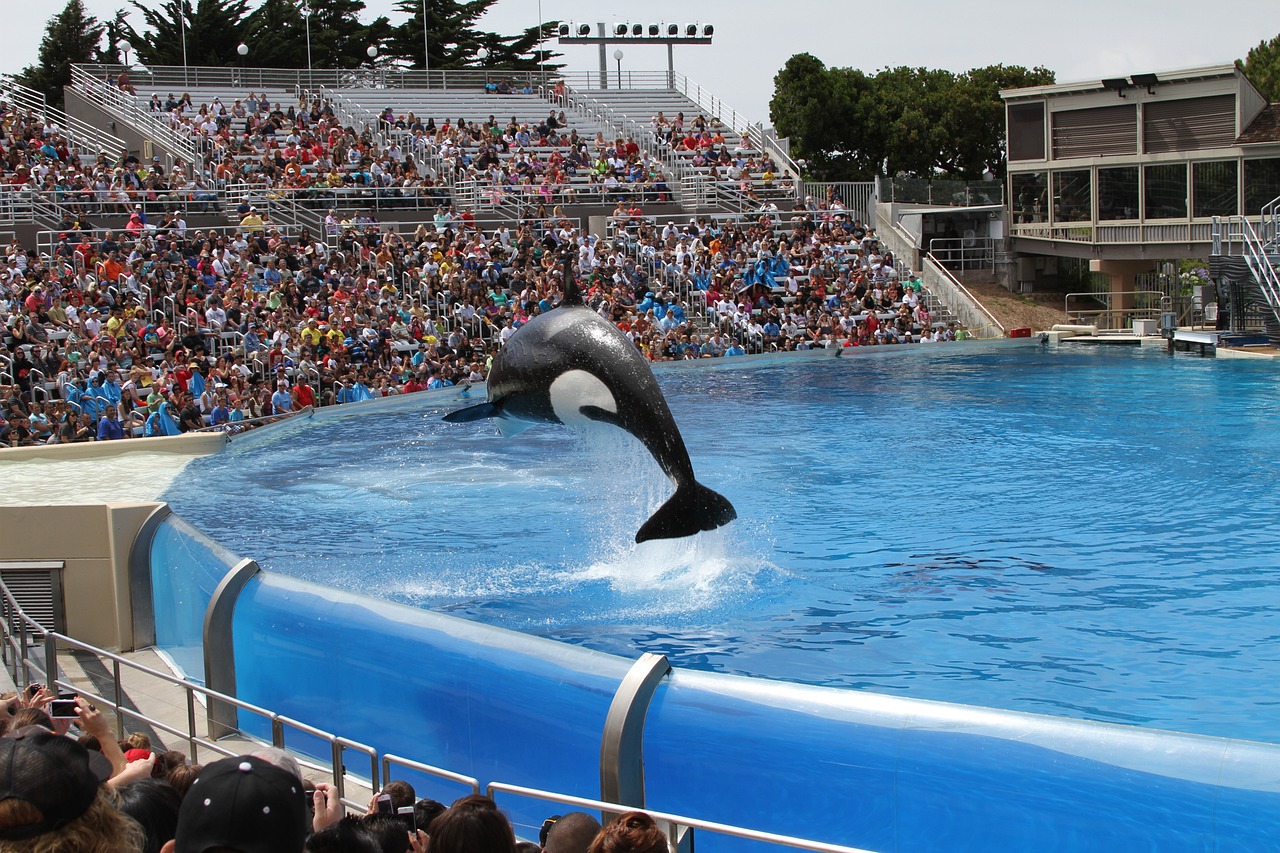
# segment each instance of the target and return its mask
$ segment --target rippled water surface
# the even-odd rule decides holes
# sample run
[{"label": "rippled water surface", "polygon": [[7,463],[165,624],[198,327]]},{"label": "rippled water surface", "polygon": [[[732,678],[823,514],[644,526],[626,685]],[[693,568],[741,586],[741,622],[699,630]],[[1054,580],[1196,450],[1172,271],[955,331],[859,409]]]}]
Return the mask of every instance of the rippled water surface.
[{"label": "rippled water surface", "polygon": [[645,450],[615,429],[581,437],[548,425],[505,440],[488,424],[444,425],[440,410],[381,412],[291,426],[191,464],[166,495],[178,511],[227,547],[276,571],[628,656],[651,650],[669,655],[675,665],[1275,742],[1280,654],[1279,372],[1269,363],[1207,360],[1133,348],[1086,349],[916,347],[819,362],[661,372],[660,379],[702,480],[734,501],[740,518],[725,529],[686,540],[633,545],[633,533],[670,490]]}]

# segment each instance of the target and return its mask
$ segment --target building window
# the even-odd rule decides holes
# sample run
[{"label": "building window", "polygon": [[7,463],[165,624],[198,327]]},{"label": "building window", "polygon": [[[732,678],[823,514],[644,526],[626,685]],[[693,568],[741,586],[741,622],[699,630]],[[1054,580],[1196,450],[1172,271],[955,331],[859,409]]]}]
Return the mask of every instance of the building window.
[{"label": "building window", "polygon": [[1010,188],[1011,207],[1014,212],[1015,221],[1019,223],[1033,223],[1047,221],[1047,173],[1041,172],[1012,173]]},{"label": "building window", "polygon": [[1098,221],[1136,220],[1139,218],[1139,171],[1137,166],[1130,167],[1102,168],[1098,169]]},{"label": "building window", "polygon": [[1089,222],[1092,218],[1091,172],[1087,170],[1053,171],[1053,187],[1054,219],[1055,223],[1066,222]]},{"label": "building window", "polygon": [[1185,163],[1149,165],[1144,168],[1145,196],[1145,219],[1186,219],[1188,214],[1187,199],[1187,168]]},{"label": "building window", "polygon": [[1193,207],[1195,217],[1232,216],[1238,215],[1238,165],[1236,161],[1192,163]]},{"label": "building window", "polygon": [[1280,159],[1268,159],[1246,160],[1244,164],[1245,215],[1259,215],[1263,206],[1280,197]]},{"label": "building window", "polygon": [[1045,103],[1031,104],[1012,104],[1008,106],[1007,114],[1008,132],[1008,159],[1012,161],[1045,160]]}]

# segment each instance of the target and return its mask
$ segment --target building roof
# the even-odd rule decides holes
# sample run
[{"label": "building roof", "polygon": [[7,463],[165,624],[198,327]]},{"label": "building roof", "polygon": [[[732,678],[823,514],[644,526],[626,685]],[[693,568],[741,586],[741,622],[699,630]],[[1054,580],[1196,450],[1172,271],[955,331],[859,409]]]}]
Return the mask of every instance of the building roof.
[{"label": "building roof", "polygon": [[[1002,90],[1000,94],[1006,100],[1038,98],[1104,91],[1105,87],[1100,79]],[[1186,82],[1235,76],[1238,72],[1233,64],[1160,71],[1157,75],[1161,84]]]},{"label": "building roof", "polygon": [[1280,104],[1271,104],[1263,108],[1235,142],[1236,145],[1280,142]]}]

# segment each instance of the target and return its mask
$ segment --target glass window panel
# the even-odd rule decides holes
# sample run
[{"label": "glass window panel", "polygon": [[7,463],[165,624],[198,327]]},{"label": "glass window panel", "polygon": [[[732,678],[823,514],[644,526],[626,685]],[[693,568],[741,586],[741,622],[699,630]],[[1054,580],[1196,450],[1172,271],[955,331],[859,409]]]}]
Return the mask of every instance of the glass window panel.
[{"label": "glass window panel", "polygon": [[1053,182],[1054,222],[1084,222],[1091,221],[1092,209],[1091,182],[1091,172],[1087,170],[1074,170],[1070,171],[1054,171]]},{"label": "glass window panel", "polygon": [[1135,220],[1139,219],[1139,178],[1138,167],[1134,166],[1098,169],[1098,221]]},{"label": "glass window panel", "polygon": [[1246,160],[1244,165],[1245,211],[1246,215],[1258,215],[1263,206],[1280,196],[1280,159]]},{"label": "glass window panel", "polygon": [[1238,165],[1236,161],[1224,161],[1220,162],[1196,163],[1192,165],[1194,217],[1231,216],[1238,214],[1238,194],[1237,169]]},{"label": "glass window panel", "polygon": [[1008,106],[1008,158],[1013,161],[1045,159],[1045,107],[1043,103],[1012,105]]},{"label": "glass window panel", "polygon": [[1043,222],[1047,220],[1047,173],[1043,172],[1015,173],[1011,176],[1010,196],[1016,222],[1025,223]]},{"label": "glass window panel", "polygon": [[1144,170],[1145,174],[1145,219],[1163,219],[1186,218],[1188,213],[1187,202],[1187,169],[1185,163],[1147,165]]}]

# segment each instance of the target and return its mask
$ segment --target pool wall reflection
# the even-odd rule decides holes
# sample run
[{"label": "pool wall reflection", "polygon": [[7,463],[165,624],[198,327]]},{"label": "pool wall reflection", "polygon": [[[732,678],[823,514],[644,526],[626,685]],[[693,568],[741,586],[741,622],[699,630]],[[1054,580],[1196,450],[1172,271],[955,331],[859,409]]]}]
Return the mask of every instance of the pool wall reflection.
[{"label": "pool wall reflection", "polygon": [[[686,670],[673,670],[660,684],[648,710],[644,740],[647,806],[743,826],[882,851],[968,850],[1269,849],[1280,832],[1280,746]],[[260,571],[240,590],[227,626],[234,655],[235,688],[238,698],[379,749],[490,781],[505,781],[589,798],[600,794],[600,744],[609,703],[632,662],[624,658]],[[220,568],[238,561],[175,516],[165,523],[153,542],[151,571],[158,644],[181,660],[192,660]],[[529,838],[552,809],[532,802],[508,806],[519,835]],[[414,778],[419,795],[451,800],[459,790]],[[699,848],[729,849],[731,840],[706,837]]]}]

